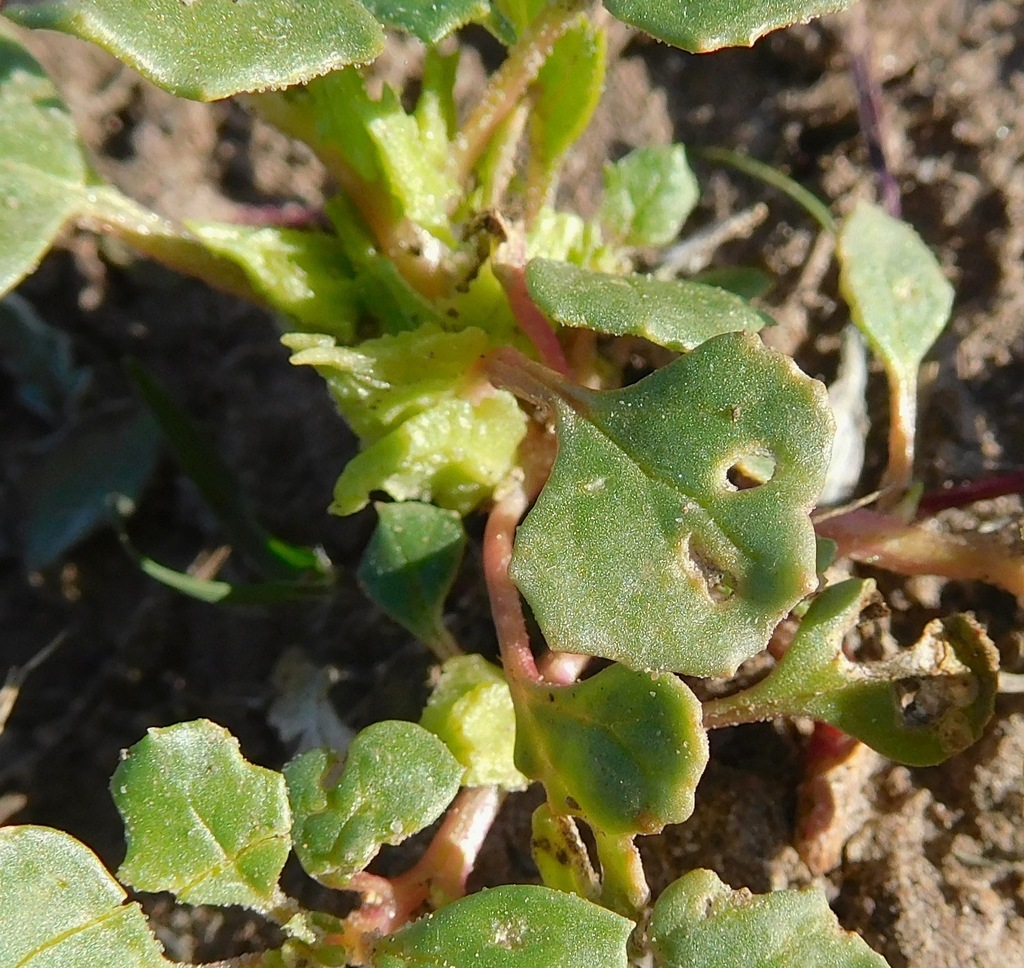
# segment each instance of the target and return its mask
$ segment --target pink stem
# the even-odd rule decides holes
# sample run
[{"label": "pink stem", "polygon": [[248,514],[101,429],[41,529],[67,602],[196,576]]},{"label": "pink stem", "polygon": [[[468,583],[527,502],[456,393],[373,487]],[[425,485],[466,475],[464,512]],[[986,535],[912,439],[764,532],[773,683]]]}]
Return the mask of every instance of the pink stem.
[{"label": "pink stem", "polygon": [[426,851],[417,863],[406,872],[392,879],[363,871],[354,875],[347,886],[363,895],[362,905],[345,919],[343,933],[333,941],[342,945],[355,964],[369,964],[373,938],[389,934],[407,922],[425,905],[436,908],[464,896],[467,881],[503,799],[502,793],[494,786],[463,788],[452,804]]},{"label": "pink stem", "polygon": [[512,581],[509,573],[515,530],[528,505],[527,495],[521,486],[516,486],[496,503],[488,518],[483,543],[484,573],[504,667],[513,688],[517,682],[537,682],[540,675],[530,647],[529,638],[518,589]]},{"label": "pink stem", "polygon": [[535,347],[542,362],[565,377],[571,377],[571,371],[563,349],[550,323],[537,307],[529,293],[525,273],[525,265],[502,264],[495,267],[498,276],[520,328]]}]

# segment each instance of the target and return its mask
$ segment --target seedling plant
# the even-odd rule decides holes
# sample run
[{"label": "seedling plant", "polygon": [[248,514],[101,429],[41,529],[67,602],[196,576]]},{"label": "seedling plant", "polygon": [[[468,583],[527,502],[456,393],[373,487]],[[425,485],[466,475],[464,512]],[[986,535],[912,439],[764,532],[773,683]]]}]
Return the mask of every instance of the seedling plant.
[{"label": "seedling plant", "polygon": [[[754,896],[696,869],[651,898],[635,839],[687,821],[708,755],[708,729],[795,716],[910,765],[936,764],[975,742],[992,713],[997,681],[995,649],[971,616],[934,620],[918,642],[881,661],[857,662],[843,644],[879,599],[871,579],[842,577],[844,561],[865,559],[897,571],[982,579],[1024,592],[1019,563],[984,548],[921,528],[913,465],[917,368],[949,318],[953,292],[914,229],[864,201],[838,221],[817,201],[808,208],[835,242],[842,296],[889,378],[891,406],[889,464],[874,503],[814,513],[828,471],[834,424],[825,389],[757,336],[769,320],[749,302],[751,273],[718,273],[712,282],[638,271],[676,238],[700,195],[683,146],[643,147],[606,166],[599,210],[588,220],[557,207],[560,168],[599,103],[612,17],[693,53],[753,42],[767,31],[846,7],[844,0],[604,0],[445,0],[425,5],[376,0],[148,0],[52,0],[8,6],[0,38],[0,292],[14,288],[70,221],[125,241],[143,254],[280,314],[293,365],[315,367],[362,447],[337,478],[331,512],[348,516],[376,500],[378,524],[358,572],[368,596],[436,653],[441,670],[420,722],[379,721],[357,734],[347,749],[306,749],[279,773],[245,762],[234,737],[207,720],[152,729],[117,766],[110,789],[125,822],[128,852],[117,878],[137,891],[170,891],[184,904],[245,905],[283,927],[281,947],[230,964],[417,966],[879,966],[885,961],[839,927],[822,894],[809,890]],[[91,39],[173,94],[204,101],[238,95],[259,116],[313,149],[338,186],[326,207],[327,228],[172,222],[146,210],[92,173],[64,104],[10,22]],[[87,847],[56,829],[0,828],[0,968],[168,965],[140,910]],[[248,586],[197,580],[140,557],[151,575],[210,601],[253,601],[328,591],[333,574],[321,555],[268,537],[221,488],[187,419],[143,370],[134,378],[169,441],[265,582]],[[541,882],[466,894],[467,878],[503,798],[537,781],[547,796],[533,817],[532,851]],[[446,626],[442,610],[466,544],[463,517],[486,513],[483,560],[502,667],[464,650]],[[451,35],[474,22],[506,46],[506,56],[471,106],[458,110],[453,91],[460,58]],[[420,39],[424,62],[416,91],[374,90],[366,68],[385,46],[387,29]],[[310,877],[359,900],[347,917],[306,910],[281,892],[278,875],[292,850]],[[761,680],[702,703],[685,680],[728,677],[768,648],[777,661]],[[368,870],[378,851],[436,825],[419,861],[390,879]],[[673,362],[626,386],[622,341],[672,350]],[[540,631],[530,638],[524,598]]]}]

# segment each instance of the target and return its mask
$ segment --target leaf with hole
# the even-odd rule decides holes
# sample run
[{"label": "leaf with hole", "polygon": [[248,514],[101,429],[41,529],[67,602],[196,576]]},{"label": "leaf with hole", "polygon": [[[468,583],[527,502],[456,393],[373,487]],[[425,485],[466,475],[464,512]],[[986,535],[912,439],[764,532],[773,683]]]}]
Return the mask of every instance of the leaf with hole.
[{"label": "leaf with hole", "polygon": [[499,785],[508,790],[524,790],[529,782],[514,764],[515,714],[509,687],[501,670],[478,655],[463,655],[448,659],[421,715],[420,724],[443,740],[467,772],[462,783],[467,786]]},{"label": "leaf with hole", "polygon": [[245,761],[240,752],[238,741],[228,731],[210,721],[201,720],[148,730],[148,735],[129,750],[111,778],[111,791],[126,828],[127,854],[118,876],[138,891],[172,891],[181,902],[192,904],[240,905],[266,913],[281,901],[277,880],[290,851],[290,816],[283,776]]},{"label": "leaf with hole", "polygon": [[699,200],[699,187],[687,160],[685,147],[677,145],[636,149],[617,162],[607,165],[604,172],[604,195],[597,217],[609,236],[624,245],[637,246],[664,246],[674,239]]},{"label": "leaf with hole", "polygon": [[626,943],[634,926],[631,921],[578,897],[539,886],[504,885],[466,897],[382,939],[375,944],[371,962],[373,968],[429,968],[471,964],[475,968],[627,968]]},{"label": "leaf with hole", "polygon": [[916,645],[885,661],[855,663],[843,654],[843,639],[865,607],[876,597],[872,580],[850,580],[831,587],[816,598],[801,621],[800,628],[777,668],[755,687],[705,705],[706,722],[748,721],[782,715],[802,715],[826,722],[858,738],[891,759],[914,766],[935,765],[976,742],[993,712],[998,680],[998,655],[986,634],[969,615],[954,615],[930,622]]},{"label": "leaf with hole", "polygon": [[843,223],[837,241],[837,258],[840,268],[840,289],[849,306],[853,320],[886,368],[890,392],[890,432],[888,481],[904,488],[910,484],[914,446],[918,370],[922,360],[948,322],[954,294],[935,257],[911,226],[888,215],[882,208],[861,201]]},{"label": "leaf with hole", "polygon": [[613,836],[656,833],[667,824],[684,822],[692,813],[694,790],[708,760],[707,738],[701,723],[701,705],[686,685],[672,674],[653,675],[614,665],[571,687],[517,682],[513,693],[516,709],[516,764],[526,775],[544,783],[553,813],[582,816],[589,824]]},{"label": "leaf with hole", "polygon": [[[487,366],[496,379],[555,412],[559,452],[549,481],[517,534],[511,574],[532,608],[551,649],[598,655],[641,669],[673,670],[699,676],[730,675],[742,661],[764,648],[776,624],[816,585],[814,534],[809,515],[826,473],[832,428],[824,387],[800,373],[792,361],[766,348],[751,334],[726,333],[704,343],[691,353],[623,391],[595,392],[572,385],[535,363],[498,353]],[[770,481],[747,489],[734,470],[750,454],[769,459],[775,466]]]},{"label": "leaf with hole", "polygon": [[531,296],[544,315],[558,325],[585,328],[612,335],[636,335],[669,349],[686,351],[721,333],[736,331],[758,332],[764,324],[764,318],[743,299],[718,287],[695,282],[662,280],[640,275],[621,276],[591,271],[568,263],[545,259],[532,259],[527,267],[527,284]]},{"label": "leaf with hole", "polygon": [[443,621],[443,606],[462,559],[467,538],[458,513],[418,502],[380,503],[376,505],[378,523],[359,565],[357,577],[365,593],[391,617],[442,657],[450,656],[458,649]]},{"label": "leaf with hole", "polygon": [[84,201],[87,168],[72,117],[42,68],[0,20],[0,239],[0,296],[6,293],[35,268],[63,226],[78,213]]},{"label": "leaf with hole", "polygon": [[297,856],[308,874],[329,887],[343,888],[352,875],[366,868],[383,844],[398,844],[437,819],[457,794],[464,771],[441,740],[415,723],[384,720],[363,729],[352,741],[344,760],[334,751],[324,749],[307,752],[287,765],[284,772],[295,820],[293,836]]},{"label": "leaf with hole", "polygon": [[604,4],[615,17],[675,46],[694,53],[708,52],[729,46],[750,46],[767,32],[849,7],[852,0],[699,0],[683,3],[678,0],[604,0]]},{"label": "leaf with hole", "polygon": [[259,3],[241,3],[230,0],[149,0],[143,11],[135,0],[52,0],[38,4],[12,3],[4,12],[23,26],[61,31],[96,43],[161,87],[179,96],[208,102],[242,92],[261,91],[303,83],[344,65],[372,61],[383,47],[384,33],[375,19],[358,0],[263,0]]},{"label": "leaf with hole", "polygon": [[710,870],[694,870],[670,885],[655,903],[648,934],[658,968],[690,968],[699,964],[720,968],[886,968],[886,960],[872,951],[858,935],[842,930],[822,893],[813,889],[780,891],[756,896],[745,889],[733,890]]},{"label": "leaf with hole", "polygon": [[162,947],[150,932],[145,916],[137,903],[124,904],[126,893],[89,849],[66,833],[38,826],[13,826],[0,829],[0,965],[22,968],[94,968],[104,964],[121,968],[168,968],[173,964],[162,956]]}]

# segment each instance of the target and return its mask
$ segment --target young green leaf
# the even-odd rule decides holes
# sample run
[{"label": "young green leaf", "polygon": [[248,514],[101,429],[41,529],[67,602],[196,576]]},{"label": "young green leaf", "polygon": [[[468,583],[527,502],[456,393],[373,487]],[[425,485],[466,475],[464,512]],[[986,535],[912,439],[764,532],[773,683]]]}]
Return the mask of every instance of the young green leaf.
[{"label": "young green leaf", "polygon": [[183,902],[191,904],[240,905],[268,913],[281,901],[277,880],[290,851],[290,816],[283,776],[247,762],[240,753],[238,741],[228,731],[210,721],[201,720],[148,730],[148,735],[129,750],[111,778],[111,792],[126,827],[127,854],[118,876],[139,891],[171,891]]},{"label": "young green leaf", "polygon": [[149,413],[131,408],[118,407],[96,411],[75,422],[48,440],[41,460],[28,472],[27,511],[25,523],[25,562],[30,571],[49,567],[80,541],[102,528],[109,526],[134,509],[155,467],[159,451],[159,429]]},{"label": "young green leaf", "polygon": [[398,844],[437,819],[456,795],[464,771],[441,740],[416,724],[398,721],[382,721],[365,728],[353,739],[343,765],[337,753],[324,749],[309,751],[287,765],[284,772],[295,821],[293,838],[297,855],[307,873],[329,887],[343,888],[352,875],[366,868],[383,844]]},{"label": "young green leaf", "polygon": [[417,502],[377,503],[378,523],[358,569],[357,577],[366,594],[390,616],[433,650],[440,657],[452,656],[458,650],[443,620],[443,605],[462,560],[466,539],[460,516],[454,512]]},{"label": "young green leaf", "polygon": [[376,942],[371,960],[372,968],[430,968],[472,964],[474,968],[624,968],[628,964],[626,946],[633,922],[576,896],[537,886],[504,885],[466,897]]},{"label": "young green leaf", "polygon": [[[740,662],[764,648],[776,623],[816,585],[814,532],[809,517],[826,472],[832,428],[824,387],[800,373],[790,359],[763,347],[754,335],[727,333],[704,343],[691,353],[627,389],[601,393],[582,389],[525,360],[514,366],[487,364],[496,378],[555,409],[560,447],[550,480],[517,535],[511,575],[530,604],[550,647],[557,651],[602,655],[635,668],[673,670],[700,676],[730,675]],[[770,459],[775,472],[765,484],[741,490],[731,478],[737,464],[752,455]]]},{"label": "young green leaf", "polygon": [[846,8],[853,0],[699,0],[682,4],[675,0],[604,0],[604,4],[615,17],[641,29],[659,39],[694,53],[706,52],[729,46],[749,46],[769,31]]},{"label": "young green leaf", "polygon": [[281,341],[295,352],[290,361],[297,366],[312,365],[326,381],[335,403],[344,418],[363,442],[371,444],[397,428],[407,419],[422,413],[438,403],[459,397],[468,384],[467,373],[488,348],[488,337],[482,330],[472,327],[455,332],[446,332],[430,322],[415,330],[363,341],[356,347],[337,346],[332,337],[290,333]]},{"label": "young green leaf", "polygon": [[330,334],[341,342],[353,342],[361,309],[355,297],[355,284],[340,242],[333,236],[326,233],[269,227],[256,228],[244,226],[190,221],[185,226],[212,253],[235,262],[244,272],[261,303],[285,315],[303,330]]},{"label": "young green leaf", "polygon": [[554,813],[547,803],[543,803],[534,810],[531,820],[531,848],[533,859],[545,886],[577,895],[590,900],[596,899],[600,892],[600,884],[574,818]]},{"label": "young green leaf", "polygon": [[837,240],[837,257],[840,268],[840,288],[851,309],[851,316],[886,369],[890,391],[890,433],[887,481],[903,491],[910,485],[913,463],[918,369],[924,357],[949,320],[954,293],[934,256],[910,225],[891,217],[879,207],[861,201],[843,224]]},{"label": "young green leaf", "polygon": [[604,83],[607,39],[606,32],[582,17],[579,24],[564,34],[555,45],[549,58],[538,74],[534,87],[534,102],[529,115],[530,157],[529,179],[532,204],[537,207],[547,202],[554,178],[565,154],[584,131],[599,102]]},{"label": "young green leaf", "polygon": [[685,147],[677,145],[636,149],[615,163],[606,166],[604,173],[604,197],[597,217],[610,236],[622,244],[632,246],[661,246],[672,241],[699,200],[699,187],[687,160]]},{"label": "young green leaf", "polygon": [[873,581],[849,580],[829,588],[814,600],[788,650],[773,673],[752,688],[705,705],[705,722],[747,721],[781,715],[805,715],[828,723],[860,739],[890,759],[916,766],[935,765],[976,742],[993,712],[998,682],[998,655],[982,629],[969,616],[957,615],[930,622],[916,646],[885,661],[858,664],[847,659],[842,649],[843,637],[875,594]]},{"label": "young green leaf", "polygon": [[0,964],[8,968],[94,968],[101,965],[122,968],[168,968],[173,964],[161,955],[162,947],[149,931],[145,916],[137,903],[123,904],[127,894],[89,849],[66,833],[38,826],[0,827]]},{"label": "young green leaf", "polygon": [[230,0],[148,0],[144,9],[134,0],[52,0],[39,4],[12,4],[4,12],[23,26],[56,30],[96,43],[166,90],[182,97],[208,102],[242,92],[262,91],[302,83],[347,64],[369,62],[381,52],[384,36],[380,26],[364,5],[356,0],[262,0],[258,4],[234,2]]},{"label": "young green leaf", "polygon": [[757,896],[744,889],[732,890],[710,870],[694,870],[671,884],[654,905],[649,934],[657,968],[688,968],[705,965],[726,968],[887,968],[886,960],[873,952],[858,935],[842,931],[823,894],[815,889],[781,891]]},{"label": "young green leaf", "polygon": [[673,350],[686,351],[721,333],[735,331],[758,332],[764,324],[764,318],[744,300],[720,288],[695,282],[662,280],[640,275],[620,276],[596,272],[566,263],[547,259],[532,259],[527,266],[527,283],[531,297],[550,320],[559,325],[586,328],[613,335],[636,335]]},{"label": "young green leaf", "polygon": [[508,685],[501,670],[478,655],[463,655],[448,660],[421,716],[420,724],[443,740],[467,772],[462,783],[467,786],[499,785],[508,790],[524,790],[529,782],[514,765],[515,713]]},{"label": "young green leaf", "polygon": [[658,832],[668,823],[683,823],[692,813],[694,790],[708,760],[707,738],[701,723],[701,706],[691,691],[674,675],[636,672],[615,664],[583,682],[567,687],[519,683],[513,694],[516,707],[516,764],[526,775],[544,782],[551,807],[556,814],[583,816],[587,822],[612,836]]},{"label": "young green leaf", "polygon": [[295,352],[293,365],[314,365],[326,380],[340,411],[369,446],[349,463],[336,484],[331,511],[345,516],[367,505],[371,492],[384,490],[397,501],[431,501],[445,508],[468,514],[512,469],[519,443],[525,433],[526,419],[512,396],[504,391],[473,401],[461,396],[471,390],[469,370],[489,344],[485,332],[472,327],[450,334],[429,323],[414,331],[362,342],[357,348],[336,347],[331,337],[292,333],[281,340]]},{"label": "young green leaf", "polygon": [[0,296],[6,293],[35,268],[64,224],[77,213],[83,201],[87,169],[71,115],[41,67],[0,21],[0,239]]}]

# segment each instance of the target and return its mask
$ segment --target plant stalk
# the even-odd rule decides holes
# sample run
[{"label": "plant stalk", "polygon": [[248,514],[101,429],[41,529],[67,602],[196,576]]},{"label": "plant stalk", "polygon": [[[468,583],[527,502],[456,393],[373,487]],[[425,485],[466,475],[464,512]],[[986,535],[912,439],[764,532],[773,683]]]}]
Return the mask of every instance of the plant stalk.
[{"label": "plant stalk", "polygon": [[591,3],[578,0],[559,0],[548,6],[522,34],[499,69],[492,75],[482,98],[466,121],[454,142],[453,165],[457,180],[464,185],[499,126],[524,96],[557,42],[574,23],[579,13],[589,7]]}]

